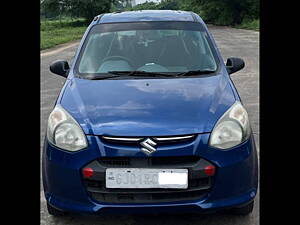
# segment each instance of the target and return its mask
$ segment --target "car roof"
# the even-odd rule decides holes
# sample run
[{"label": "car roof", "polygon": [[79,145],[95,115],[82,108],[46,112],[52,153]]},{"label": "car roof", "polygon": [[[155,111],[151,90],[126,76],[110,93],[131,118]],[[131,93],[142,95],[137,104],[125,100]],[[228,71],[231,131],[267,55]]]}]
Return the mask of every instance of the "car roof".
[{"label": "car roof", "polygon": [[141,10],[137,11],[130,11],[120,12],[108,13],[100,15],[100,20],[98,20],[98,23],[111,23],[130,22],[151,21],[179,21],[202,22],[201,18],[197,15],[191,12],[184,11],[166,10]]}]

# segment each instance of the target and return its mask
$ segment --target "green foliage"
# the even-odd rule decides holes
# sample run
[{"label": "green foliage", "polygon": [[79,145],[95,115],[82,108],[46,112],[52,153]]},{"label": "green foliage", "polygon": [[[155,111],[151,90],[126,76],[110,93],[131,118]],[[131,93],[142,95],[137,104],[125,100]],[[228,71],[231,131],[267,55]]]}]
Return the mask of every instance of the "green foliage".
[{"label": "green foliage", "polygon": [[53,18],[58,16],[63,13],[63,10],[60,4],[59,5],[59,0],[43,0],[45,1],[41,2],[40,8],[41,12],[41,16],[47,18]]},{"label": "green foliage", "polygon": [[181,10],[188,11],[192,11],[198,14],[200,13],[200,5],[195,3],[194,1],[190,0],[183,0],[179,1],[179,9]]},{"label": "green foliage", "polygon": [[122,5],[123,0],[45,0],[41,2],[40,14],[41,12],[41,18],[42,18],[40,27],[41,31],[41,41],[40,50],[44,49],[56,46],[56,45],[64,43],[71,41],[80,39],[84,33],[88,25],[95,16],[104,13],[109,12],[111,7],[113,4],[118,5]]},{"label": "green foliage", "polygon": [[71,15],[72,16],[79,17],[83,17],[88,21],[90,22],[95,16],[100,14],[102,13],[109,12],[110,10],[111,5],[112,1],[110,0],[66,0],[64,1],[69,2],[69,11]]},{"label": "green foliage", "polygon": [[234,26],[237,28],[243,29],[247,29],[259,31],[259,26],[260,22],[259,19],[251,20],[246,19],[239,25]]},{"label": "green foliage", "polygon": [[254,19],[258,19],[259,15],[259,0],[192,0],[193,3],[201,6],[201,11],[200,16],[202,16],[205,21],[209,23],[213,23],[217,25],[230,25],[241,24],[245,18],[253,20]]},{"label": "green foliage", "polygon": [[45,20],[41,22],[40,26],[40,30],[42,31],[46,31],[58,29],[64,28],[75,27],[81,27],[85,26],[86,27],[88,25],[85,20],[86,19],[81,18],[74,20],[73,20],[70,18],[64,18],[64,19],[60,21],[61,20]]},{"label": "green foliage", "polygon": [[219,1],[216,5],[216,1],[212,0],[214,1],[201,1],[200,6],[201,4],[201,10],[199,14],[207,23],[212,23],[216,25],[228,25],[233,24],[234,19],[233,17],[233,13],[230,9],[225,1]]},{"label": "green foliage", "polygon": [[217,25],[236,25],[240,24],[245,20],[251,21],[259,19],[259,0],[162,0],[160,3],[148,2],[143,3],[136,6],[126,10],[141,10],[154,9],[161,10],[165,9],[176,10],[192,11],[198,14],[202,17],[205,22],[210,23]]},{"label": "green foliage", "polygon": [[82,17],[86,19],[86,20],[90,22],[95,16],[100,14],[102,13],[109,12],[112,4],[113,2],[117,2],[117,0],[44,0],[41,4],[41,15],[42,15],[47,18],[52,17],[59,17],[63,15],[65,16],[65,15],[78,18],[78,17]]},{"label": "green foliage", "polygon": [[112,12],[124,10],[127,6],[126,2],[127,4],[127,1],[125,0],[117,0],[113,1],[113,2],[111,6],[111,10],[110,11]]},{"label": "green foliage", "polygon": [[162,0],[160,4],[158,4],[158,8],[161,10],[179,10],[180,6],[180,1],[176,0]]}]

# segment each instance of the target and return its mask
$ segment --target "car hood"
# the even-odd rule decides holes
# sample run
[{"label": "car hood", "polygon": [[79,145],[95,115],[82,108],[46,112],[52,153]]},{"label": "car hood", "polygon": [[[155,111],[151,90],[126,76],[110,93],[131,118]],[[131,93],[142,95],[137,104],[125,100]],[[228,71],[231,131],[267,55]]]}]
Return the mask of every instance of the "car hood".
[{"label": "car hood", "polygon": [[178,135],[211,132],[216,122],[223,114],[235,101],[234,95],[230,86],[228,78],[222,75],[215,75],[213,76],[203,76],[195,78],[155,79],[107,80],[91,80],[74,78],[66,82],[63,95],[59,103],[76,119],[83,129],[86,134],[95,135],[130,136],[159,136]]}]

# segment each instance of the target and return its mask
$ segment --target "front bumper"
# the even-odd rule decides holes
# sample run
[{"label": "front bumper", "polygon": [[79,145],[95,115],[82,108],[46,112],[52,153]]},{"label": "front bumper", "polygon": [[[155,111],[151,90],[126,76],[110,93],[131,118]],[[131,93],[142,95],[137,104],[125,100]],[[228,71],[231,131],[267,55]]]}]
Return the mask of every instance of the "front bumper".
[{"label": "front bumper", "polygon": [[73,153],[65,152],[58,149],[50,144],[45,140],[43,156],[43,181],[46,200],[53,206],[61,210],[80,213],[148,213],[167,212],[205,212],[234,207],[242,205],[253,200],[257,192],[258,178],[258,171],[257,154],[253,136],[241,145],[226,151],[222,151],[207,147],[209,134],[202,134],[197,136],[194,142],[180,147],[158,149],[155,156],[159,157],[164,156],[178,156],[195,155],[200,157],[215,165],[217,169],[216,173],[213,178],[213,184],[209,192],[198,199],[180,201],[164,202],[138,203],[102,203],[92,198],[87,191],[82,175],[81,170],[92,161],[101,157],[148,157],[140,153],[139,149],[134,150],[130,148],[114,149],[108,148],[95,136],[88,136],[89,145],[88,149]]}]

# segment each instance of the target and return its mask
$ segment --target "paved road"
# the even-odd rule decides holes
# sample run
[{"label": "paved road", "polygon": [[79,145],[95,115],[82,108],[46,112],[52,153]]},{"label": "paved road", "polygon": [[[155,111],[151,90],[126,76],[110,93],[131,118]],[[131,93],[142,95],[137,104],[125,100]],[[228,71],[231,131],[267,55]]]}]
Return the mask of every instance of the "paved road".
[{"label": "paved road", "polygon": [[[244,69],[232,75],[232,79],[241,97],[244,104],[248,111],[257,147],[259,147],[259,32],[223,27],[209,26],[209,29],[212,33],[225,61],[229,56],[236,57],[240,57],[244,59],[246,65]],[[99,217],[91,216],[68,216],[64,218],[54,218],[47,213],[45,201],[43,195],[41,182],[41,225],[48,225],[52,224],[63,225],[67,225],[71,224],[76,225],[133,225],[158,225],[162,224],[166,225],[170,224],[183,225],[201,225],[199,224],[211,225],[215,224],[230,225],[240,224],[247,225],[259,225],[259,192],[256,199],[254,211],[251,215],[244,217],[223,214],[193,215],[182,215],[138,216],[103,216]],[[47,119],[65,79],[61,77],[51,74],[48,69],[51,62],[58,59],[65,59],[70,62],[75,52],[79,42],[75,42],[70,45],[69,44],[54,50],[43,51],[41,55],[41,147],[44,137]]]}]

